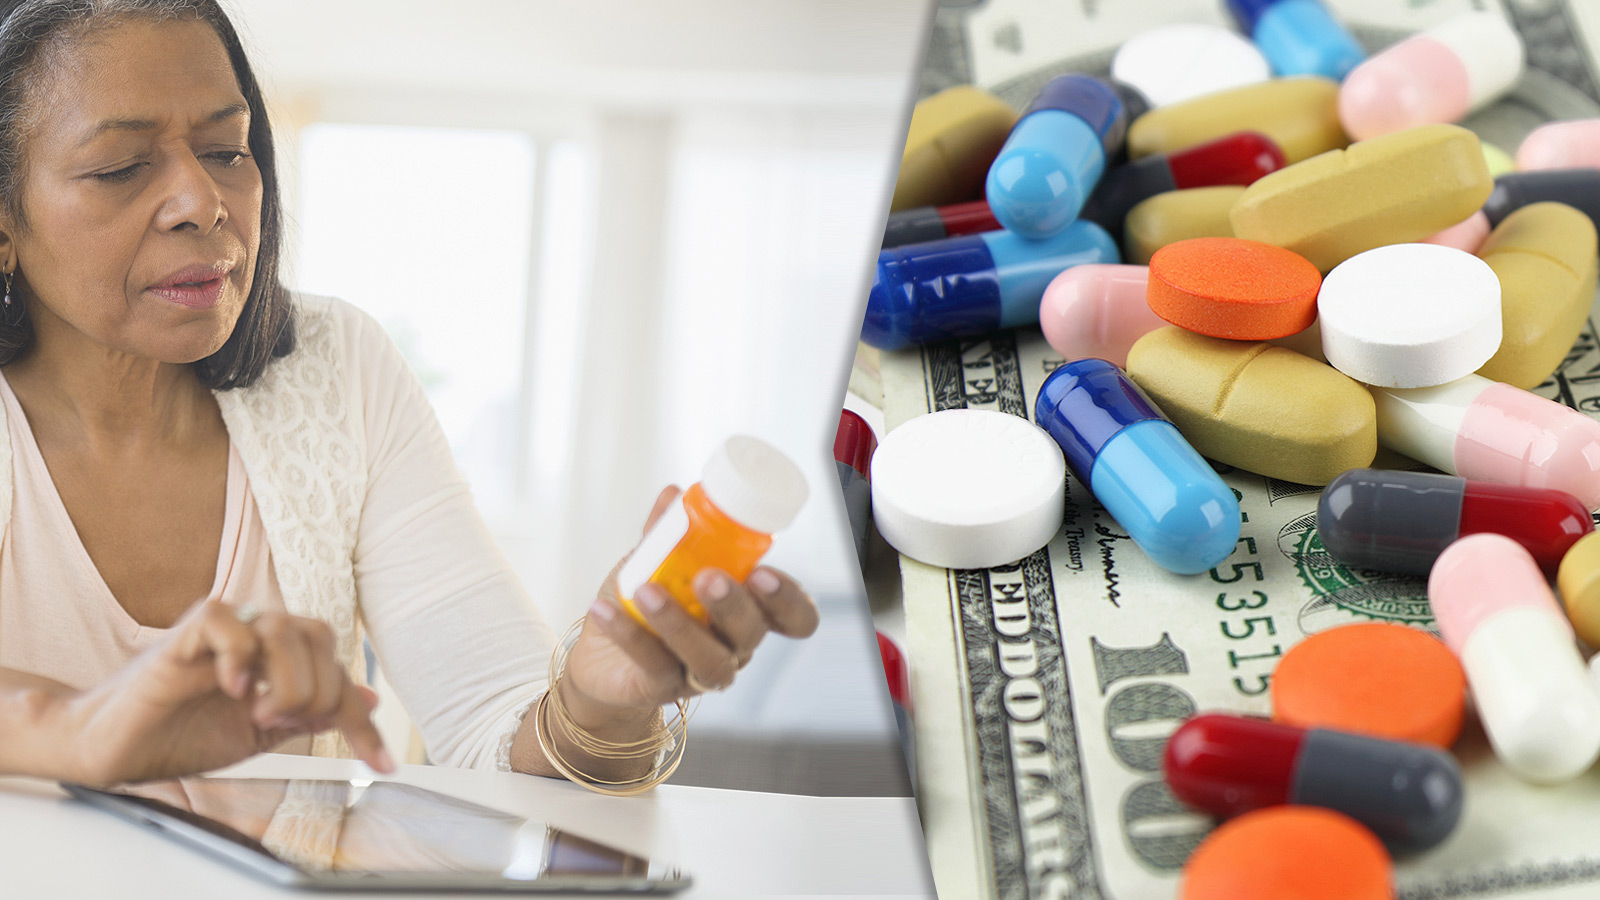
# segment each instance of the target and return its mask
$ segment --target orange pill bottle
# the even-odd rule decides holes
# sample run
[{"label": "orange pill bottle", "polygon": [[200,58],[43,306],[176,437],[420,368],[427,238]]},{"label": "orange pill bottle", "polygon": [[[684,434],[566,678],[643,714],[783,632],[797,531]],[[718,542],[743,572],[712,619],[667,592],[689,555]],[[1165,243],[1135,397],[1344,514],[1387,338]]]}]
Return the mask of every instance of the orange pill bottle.
[{"label": "orange pill bottle", "polygon": [[709,614],[696,598],[692,583],[698,572],[709,567],[720,569],[739,582],[747,578],[772,544],[772,534],[788,526],[808,495],[806,482],[798,467],[774,447],[750,436],[733,436],[708,459],[700,481],[690,487],[655,523],[617,574],[617,590],[623,606],[636,621],[645,622],[632,600],[635,593],[647,581],[662,585],[697,621],[708,622]]}]

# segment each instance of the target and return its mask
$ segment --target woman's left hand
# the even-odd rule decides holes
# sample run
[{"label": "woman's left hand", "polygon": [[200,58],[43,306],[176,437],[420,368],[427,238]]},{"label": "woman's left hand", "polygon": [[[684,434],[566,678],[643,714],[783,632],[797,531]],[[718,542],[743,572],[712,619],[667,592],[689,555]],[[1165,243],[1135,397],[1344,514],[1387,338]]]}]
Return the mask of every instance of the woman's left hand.
[{"label": "woman's left hand", "polygon": [[[645,629],[622,608],[616,592],[616,569],[608,576],[568,657],[566,675],[561,682],[562,698],[581,725],[600,728],[608,711],[655,709],[674,700],[729,687],[769,631],[793,638],[809,637],[818,627],[818,612],[814,602],[792,578],[771,567],[758,567],[742,584],[715,568],[701,571],[694,580],[695,596],[711,616],[707,625],[698,621],[657,584],[645,584],[632,599],[650,627]],[[646,532],[678,496],[679,490],[669,486],[658,498],[646,525]]]}]

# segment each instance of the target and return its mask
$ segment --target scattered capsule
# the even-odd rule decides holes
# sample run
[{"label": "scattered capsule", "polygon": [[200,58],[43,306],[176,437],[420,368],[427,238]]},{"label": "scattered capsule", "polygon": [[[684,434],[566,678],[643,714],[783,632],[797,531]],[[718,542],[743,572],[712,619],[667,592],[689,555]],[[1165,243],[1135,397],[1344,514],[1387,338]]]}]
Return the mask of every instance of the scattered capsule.
[{"label": "scattered capsule", "polygon": [[834,441],[833,450],[843,498],[858,558],[863,560],[872,518],[871,508],[870,463],[878,442],[869,424],[852,410],[842,410]]},{"label": "scattered capsule", "polygon": [[1428,581],[1428,595],[1441,636],[1462,661],[1481,721],[1496,755],[1516,776],[1533,783],[1552,784],[1573,779],[1588,769],[1600,753],[1600,698],[1578,653],[1573,631],[1533,558],[1517,542],[1498,534],[1475,534],[1455,542],[1439,556]]},{"label": "scattered capsule", "polygon": [[1127,125],[1126,111],[1116,90],[1099,79],[1084,75],[1063,75],[1045,84],[1014,128],[987,173],[986,196],[995,217],[1005,228],[1030,239],[1043,239],[1059,233],[1073,221],[1123,143]]},{"label": "scattered capsule", "polygon": [[1600,228],[1600,168],[1574,168],[1512,173],[1495,178],[1493,189],[1481,208],[1490,228],[1496,227],[1514,211],[1537,202],[1552,201],[1564,203],[1583,212]]},{"label": "scattered capsule", "polygon": [[874,284],[869,295],[861,339],[875,347],[890,350],[952,338],[974,336],[998,329],[1038,322],[1040,300],[1048,283],[1061,272],[1076,265],[1120,262],[1116,244],[1104,230],[1089,221],[1074,221],[1062,232],[1046,240],[1028,240],[1008,231],[996,231],[897,248],[880,253]]},{"label": "scattered capsule", "polygon": [[1564,405],[1529,392],[1476,375],[1432,387],[1404,389],[1370,387],[1376,406],[1379,444],[1442,471],[1471,480],[1558,490],[1574,495],[1588,510],[1600,509],[1600,422]]},{"label": "scattered capsule", "polygon": [[1449,754],[1434,747],[1320,728],[1306,729],[1261,719],[1219,714],[1202,714],[1187,721],[1169,737],[1162,762],[1167,785],[1181,801],[1221,817],[1231,817],[1264,807],[1291,804],[1325,807],[1349,815],[1369,828],[1392,847],[1415,851],[1437,845],[1452,832],[1461,814],[1463,793],[1459,767]]},{"label": "scattered capsule", "polygon": [[1240,29],[1250,36],[1278,76],[1315,75],[1341,80],[1365,58],[1365,51],[1320,0],[1226,0],[1225,6]]},{"label": "scattered capsule", "polygon": [[888,218],[881,248],[886,249],[971,234],[1000,230],[1001,226],[995,219],[985,199],[958,204],[923,207],[891,213]]},{"label": "scattered capsule", "polygon": [[1141,201],[1158,194],[1181,189],[1226,185],[1248,186],[1265,175],[1283,168],[1285,161],[1282,151],[1270,138],[1255,132],[1239,132],[1176,153],[1143,157],[1112,170],[1090,197],[1080,215],[1101,225],[1114,234],[1119,234],[1130,210]]},{"label": "scattered capsule", "polygon": [[1035,406],[1035,421],[1060,444],[1073,475],[1086,485],[1127,534],[1155,563],[1182,575],[1208,571],[1231,555],[1240,535],[1242,517],[1234,493],[1120,368],[1101,358],[1069,362],[1055,370],[1042,384]]},{"label": "scattered capsule", "polygon": [[1522,170],[1570,169],[1582,167],[1600,168],[1600,118],[1551,122],[1536,128],[1526,136],[1518,148],[1515,159],[1515,168]]},{"label": "scattered capsule", "polygon": [[1065,270],[1050,283],[1043,296],[1039,312],[1041,329],[1047,341],[1064,359],[1103,358],[1125,369],[1129,349],[1144,335],[1167,324],[1146,303],[1148,267],[1140,265],[1087,265]]},{"label": "scattered capsule", "polygon": [[1341,84],[1339,100],[1340,119],[1345,131],[1357,141],[1425,124],[1458,122],[1511,89],[1522,76],[1524,47],[1514,28],[1499,14],[1486,12],[1463,13],[1392,46],[1355,67]]},{"label": "scattered capsule", "polygon": [[1567,551],[1583,536],[1594,531],[1591,515],[1574,496],[1561,491],[1474,481],[1444,474],[1362,468],[1345,472],[1330,482],[1322,492],[1317,511],[1317,528],[1323,546],[1337,559],[1349,566],[1426,576],[1442,551],[1465,534],[1494,533],[1507,536],[1523,546],[1547,574],[1553,576]]}]

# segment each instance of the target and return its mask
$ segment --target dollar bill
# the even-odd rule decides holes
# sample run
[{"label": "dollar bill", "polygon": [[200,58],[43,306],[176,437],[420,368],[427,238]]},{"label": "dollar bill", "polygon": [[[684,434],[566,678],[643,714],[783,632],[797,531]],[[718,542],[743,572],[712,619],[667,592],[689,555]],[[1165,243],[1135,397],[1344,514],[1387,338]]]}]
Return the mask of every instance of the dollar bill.
[{"label": "dollar bill", "polygon": [[[905,625],[914,671],[919,796],[932,866],[941,897],[1171,899],[1183,862],[1215,823],[1179,804],[1162,783],[1159,756],[1175,725],[1201,709],[1268,713],[1270,674],[1281,655],[1309,634],[1350,622],[1383,621],[1432,628],[1424,580],[1342,567],[1323,551],[1314,525],[1318,489],[1223,469],[1245,515],[1239,544],[1230,559],[1202,576],[1178,576],[1152,565],[1076,479],[1069,477],[1064,528],[1046,548],[1015,565],[980,571],[950,571],[901,560]],[[1495,760],[1472,717],[1454,751],[1466,776],[1466,807],[1458,831],[1437,849],[1397,861],[1396,879],[1401,898],[1490,897],[1600,897],[1600,771],[1554,789],[1523,785]],[[1116,43],[1159,20],[1217,21],[1220,5],[1210,0],[1138,3],[1127,0],[996,0],[940,10],[923,87],[976,80],[1020,106],[1040,82],[1062,71],[1105,72]],[[1034,328],[881,356],[886,424],[948,408],[981,408],[1029,417],[1042,380],[1062,362]],[[1468,125],[1512,151],[1528,129],[1545,120],[1600,115],[1596,61],[1600,36],[1600,3],[1518,0],[1497,7],[1516,25],[1528,46],[1530,71],[1516,92]],[[1448,0],[1332,3],[1358,36],[1375,47],[1476,4]],[[1600,354],[1593,317],[1556,375],[1536,392],[1600,418]]]}]

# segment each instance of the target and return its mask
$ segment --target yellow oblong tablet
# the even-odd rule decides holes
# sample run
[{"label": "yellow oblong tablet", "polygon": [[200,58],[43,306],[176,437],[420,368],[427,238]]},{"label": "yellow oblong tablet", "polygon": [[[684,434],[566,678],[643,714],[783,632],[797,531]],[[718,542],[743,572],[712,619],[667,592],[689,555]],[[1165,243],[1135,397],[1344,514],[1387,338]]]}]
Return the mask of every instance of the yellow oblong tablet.
[{"label": "yellow oblong tablet", "polygon": [[1003,101],[982,89],[960,84],[916,102],[908,128],[902,159],[890,210],[959,203],[981,197],[987,171],[1018,118],[1018,113]]},{"label": "yellow oblong tablet", "polygon": [[1228,185],[1169,191],[1155,195],[1140,202],[1130,210],[1124,221],[1124,260],[1130,264],[1147,265],[1154,252],[1167,245],[1191,238],[1233,236],[1229,212],[1245,188],[1241,186]]},{"label": "yellow oblong tablet", "polygon": [[1482,206],[1494,186],[1475,134],[1455,125],[1435,124],[1416,127],[1353,144],[1346,150],[1332,151],[1266,175],[1247,188],[1229,215],[1236,237],[1275,244],[1299,252],[1325,273],[1351,256],[1385,245],[1418,241],[1462,220]]},{"label": "yellow oblong tablet", "polygon": [[1147,112],[1130,124],[1125,145],[1131,158],[1170,153],[1240,131],[1254,131],[1267,135],[1281,148],[1287,162],[1294,163],[1350,143],[1338,119],[1337,104],[1338,84],[1330,79],[1312,76],[1279,79],[1217,92]]},{"label": "yellow oblong tablet", "polygon": [[1270,343],[1231,341],[1198,335],[1170,325],[1143,336],[1128,353],[1128,374],[1144,389],[1198,452],[1211,459],[1262,475],[1308,485],[1323,485],[1346,470],[1370,466],[1377,449],[1375,404],[1365,387],[1323,363]]},{"label": "yellow oblong tablet", "polygon": [[1500,223],[1477,253],[1499,278],[1502,291],[1502,338],[1499,350],[1478,371],[1479,375],[1530,390],[1545,381],[1561,364],[1581,332],[1594,299],[1600,265],[1595,227],[1587,215],[1563,203],[1541,202],[1516,210]]}]

